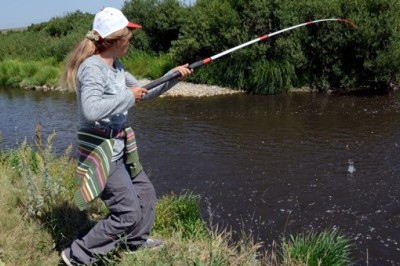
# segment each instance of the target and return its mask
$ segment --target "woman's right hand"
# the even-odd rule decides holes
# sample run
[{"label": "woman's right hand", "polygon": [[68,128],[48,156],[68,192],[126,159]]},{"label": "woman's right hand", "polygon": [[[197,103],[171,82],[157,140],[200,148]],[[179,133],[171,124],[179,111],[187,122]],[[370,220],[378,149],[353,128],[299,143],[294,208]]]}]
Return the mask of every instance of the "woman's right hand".
[{"label": "woman's right hand", "polygon": [[131,87],[129,88],[134,95],[135,99],[135,102],[140,102],[142,99],[143,95],[147,94],[147,89],[139,87]]},{"label": "woman's right hand", "polygon": [[187,62],[187,64],[179,66],[176,67],[171,70],[171,72],[178,72],[180,73],[179,80],[182,80],[187,76],[193,73],[193,69],[191,69],[190,70],[189,65]]}]

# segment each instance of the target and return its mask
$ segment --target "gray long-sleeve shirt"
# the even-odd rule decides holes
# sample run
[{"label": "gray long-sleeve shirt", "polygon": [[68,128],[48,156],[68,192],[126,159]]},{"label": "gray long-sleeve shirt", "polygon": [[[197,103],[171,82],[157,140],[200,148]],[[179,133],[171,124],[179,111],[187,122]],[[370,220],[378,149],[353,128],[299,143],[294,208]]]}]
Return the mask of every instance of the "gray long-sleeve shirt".
[{"label": "gray long-sleeve shirt", "polygon": [[[79,125],[82,128],[97,128],[122,129],[126,127],[126,122],[129,109],[135,105],[135,99],[134,94],[128,89],[131,87],[142,87],[139,83],[129,72],[125,71],[122,65],[119,61],[115,61],[114,68],[108,65],[96,55],[93,55],[88,58],[79,66],[77,74],[78,84],[78,91],[77,89],[78,101]],[[149,91],[149,93],[142,100],[147,100],[158,96],[167,91],[179,81],[175,79]],[[123,140],[115,141],[113,156],[113,160],[121,158],[124,146]]]}]

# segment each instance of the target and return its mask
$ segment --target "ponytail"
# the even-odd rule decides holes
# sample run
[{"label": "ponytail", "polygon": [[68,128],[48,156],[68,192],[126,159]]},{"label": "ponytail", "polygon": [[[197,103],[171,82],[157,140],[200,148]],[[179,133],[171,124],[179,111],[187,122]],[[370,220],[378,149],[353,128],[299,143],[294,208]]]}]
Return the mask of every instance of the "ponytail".
[{"label": "ponytail", "polygon": [[77,71],[80,65],[84,60],[92,55],[96,53],[96,47],[94,43],[89,39],[85,38],[79,43],[76,46],[73,50],[68,56],[66,61],[66,65],[64,71],[62,82],[68,91],[76,91],[77,87],[77,78],[76,80]]},{"label": "ponytail", "polygon": [[92,55],[100,53],[106,50],[114,44],[117,40],[124,38],[130,38],[132,34],[132,30],[126,27],[115,32],[104,38],[104,39],[100,37],[96,31],[89,31],[84,39],[79,43],[76,46],[70,54],[68,55],[64,71],[62,78],[62,82],[63,86],[67,88],[68,91],[76,91],[77,87],[77,72],[80,65],[83,61]]}]

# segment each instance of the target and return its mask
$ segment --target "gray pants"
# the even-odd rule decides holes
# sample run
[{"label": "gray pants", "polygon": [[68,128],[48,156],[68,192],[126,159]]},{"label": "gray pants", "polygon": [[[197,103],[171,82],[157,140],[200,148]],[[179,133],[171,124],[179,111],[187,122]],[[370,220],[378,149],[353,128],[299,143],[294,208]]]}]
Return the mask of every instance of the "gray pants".
[{"label": "gray pants", "polygon": [[156,198],[155,189],[144,171],[138,174],[135,179],[131,180],[129,172],[122,158],[110,164],[110,173],[104,190],[101,197],[109,209],[110,213],[109,217],[100,221],[84,236],[75,240],[66,251],[66,254],[72,261],[83,264],[89,264],[96,261],[98,255],[107,253],[112,250],[118,245],[127,245],[130,247],[134,247],[138,246],[148,239],[155,216],[155,206]]}]

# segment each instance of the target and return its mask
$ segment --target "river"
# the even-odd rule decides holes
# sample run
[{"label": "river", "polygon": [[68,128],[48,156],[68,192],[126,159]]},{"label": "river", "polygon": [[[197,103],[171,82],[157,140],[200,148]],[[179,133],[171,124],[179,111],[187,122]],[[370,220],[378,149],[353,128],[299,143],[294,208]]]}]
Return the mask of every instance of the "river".
[{"label": "river", "polygon": [[[141,103],[130,112],[129,125],[135,128],[142,162],[156,188],[159,197],[170,192],[180,193],[188,191],[201,195],[204,218],[208,223],[231,227],[238,235],[241,230],[251,233],[267,247],[284,235],[335,228],[352,240],[356,246],[354,253],[354,265],[400,265],[400,161],[398,156],[400,152],[400,95],[395,93],[377,96],[342,96],[311,93],[295,93],[286,95],[261,96],[241,95],[218,96],[207,98],[164,97]],[[25,138],[33,140],[35,123],[41,123],[45,136],[54,130],[57,134],[54,144],[55,151],[62,152],[71,143],[75,144],[76,112],[75,94],[55,92],[38,92],[2,88],[0,92],[0,108],[2,141],[1,148],[13,148]]]}]

